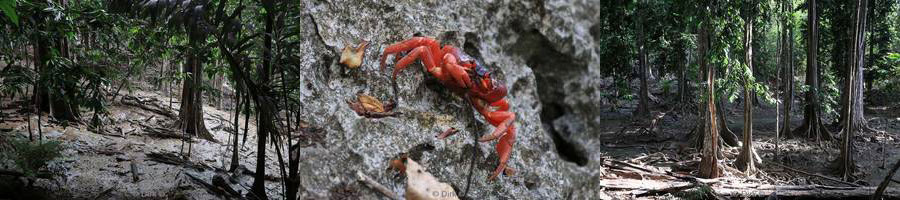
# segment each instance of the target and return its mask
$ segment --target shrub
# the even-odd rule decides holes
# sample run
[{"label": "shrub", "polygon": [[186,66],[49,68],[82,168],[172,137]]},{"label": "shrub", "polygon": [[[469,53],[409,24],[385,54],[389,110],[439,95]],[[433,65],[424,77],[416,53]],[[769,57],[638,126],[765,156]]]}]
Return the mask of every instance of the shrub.
[{"label": "shrub", "polygon": [[21,170],[24,175],[28,177],[33,177],[39,174],[39,170],[45,167],[51,161],[61,156],[62,147],[59,141],[52,141],[34,142],[23,139],[16,138],[9,140],[9,150],[5,152],[3,156],[13,161],[16,167]]}]

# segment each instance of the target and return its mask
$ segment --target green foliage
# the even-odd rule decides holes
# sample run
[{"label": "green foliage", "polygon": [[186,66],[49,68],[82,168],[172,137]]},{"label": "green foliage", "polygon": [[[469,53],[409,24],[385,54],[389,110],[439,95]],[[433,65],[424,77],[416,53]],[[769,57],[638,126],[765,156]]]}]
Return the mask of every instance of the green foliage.
[{"label": "green foliage", "polygon": [[28,86],[34,83],[35,73],[29,68],[19,65],[10,65],[0,70],[0,97],[10,95],[24,94]]},{"label": "green foliage", "polygon": [[14,0],[0,0],[0,11],[1,11],[16,25],[20,24],[19,23],[18,15],[16,12],[16,1]]},{"label": "green foliage", "polygon": [[17,168],[23,172],[27,176],[32,177],[37,175],[42,168],[46,167],[49,162],[52,161],[61,156],[61,152],[63,149],[59,141],[28,141],[27,139],[15,138],[8,141],[10,145],[9,150],[4,150],[2,154],[4,158],[11,159]]}]

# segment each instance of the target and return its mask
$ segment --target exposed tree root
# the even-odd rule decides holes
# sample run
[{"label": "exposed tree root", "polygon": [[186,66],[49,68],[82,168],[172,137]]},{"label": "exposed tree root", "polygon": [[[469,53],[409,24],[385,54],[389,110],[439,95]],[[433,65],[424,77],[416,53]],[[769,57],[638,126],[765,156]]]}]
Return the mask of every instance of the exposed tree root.
[{"label": "exposed tree root", "polygon": [[817,141],[823,141],[821,140],[830,141],[835,139],[833,135],[823,123],[822,123],[820,118],[817,116],[811,118],[807,118],[802,125],[792,131],[791,134],[786,135],[787,137],[792,138],[797,138],[805,136],[806,138],[813,139]]}]

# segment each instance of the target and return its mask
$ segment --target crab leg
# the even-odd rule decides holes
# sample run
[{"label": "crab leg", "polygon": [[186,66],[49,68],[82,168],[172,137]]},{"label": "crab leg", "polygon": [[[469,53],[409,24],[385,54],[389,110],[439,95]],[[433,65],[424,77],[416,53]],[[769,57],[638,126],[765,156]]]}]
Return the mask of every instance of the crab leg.
[{"label": "crab leg", "polygon": [[401,59],[395,64],[395,68],[392,74],[392,78],[396,79],[396,75],[402,70],[406,68],[410,64],[421,58],[426,70],[438,77],[443,76],[440,69],[435,69],[437,66],[432,53],[426,46],[420,46],[415,48],[406,56]]},{"label": "crab leg", "polygon": [[464,88],[470,88],[474,85],[468,74],[462,66],[458,64],[458,58],[452,54],[449,53],[444,55],[443,59],[444,63],[444,67],[449,73],[453,78],[458,86]]},{"label": "crab leg", "polygon": [[[473,105],[485,118],[488,122],[495,126],[495,130],[490,134],[482,136],[479,141],[484,142],[494,140],[500,138],[495,148],[500,158],[500,163],[497,168],[489,179],[493,180],[506,169],[506,165],[510,155],[515,139],[515,127],[513,123],[515,119],[515,113],[506,111],[509,108],[508,103],[505,99],[492,103],[490,108],[485,101],[473,97],[471,100]],[[497,111],[490,111],[491,107],[499,107]]]},{"label": "crab leg", "polygon": [[495,148],[498,154],[500,163],[493,173],[489,178],[489,180],[494,180],[500,174],[505,170],[507,170],[507,163],[510,157],[513,145],[515,142],[515,138],[516,134],[514,125],[510,124],[508,128],[508,133],[502,136],[498,142]]},{"label": "crab leg", "polygon": [[[432,38],[422,37],[414,37],[410,39],[390,46],[389,46],[384,50],[380,60],[380,66],[383,71],[385,65],[385,61],[388,55],[409,51],[415,48],[424,46],[428,48],[431,53],[437,52],[441,52],[440,46],[438,42]],[[435,67],[438,62],[435,62]]]}]

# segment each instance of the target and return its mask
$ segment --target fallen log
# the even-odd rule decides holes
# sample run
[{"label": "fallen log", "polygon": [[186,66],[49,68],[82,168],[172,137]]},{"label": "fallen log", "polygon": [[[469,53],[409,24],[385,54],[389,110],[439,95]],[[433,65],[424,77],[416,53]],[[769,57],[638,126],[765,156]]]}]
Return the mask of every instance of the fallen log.
[{"label": "fallen log", "polygon": [[194,142],[192,138],[175,130],[167,128],[152,126],[140,123],[136,123],[144,129],[142,129],[147,135],[147,136],[164,139],[174,139],[185,140],[190,142]]},{"label": "fallen log", "polygon": [[158,107],[156,108],[155,108],[145,105],[149,102],[143,101],[142,101],[136,97],[130,96],[123,96],[120,102],[125,105],[136,107],[145,110],[158,114],[171,118],[177,118],[177,115],[176,115],[172,112],[168,110],[161,108],[161,106],[154,104],[152,104]]},{"label": "fallen log", "polygon": [[[876,187],[839,187],[816,185],[810,185],[800,186],[796,185],[786,186],[764,185],[760,185],[753,187],[716,186],[711,188],[718,194],[732,198],[765,198],[773,194],[782,197],[824,199],[849,199],[847,198],[860,199],[869,198],[875,191]],[[886,190],[883,197],[893,199],[900,198],[900,188],[892,188]]]},{"label": "fallen log", "polygon": [[834,178],[823,175],[807,172],[802,170],[796,169],[783,165],[776,163],[770,163],[783,168],[792,171],[804,174],[809,176],[813,176],[816,177],[835,182],[844,184],[856,187],[862,186],[854,183],[847,182]]},{"label": "fallen log", "polygon": [[201,163],[196,163],[185,159],[179,156],[174,153],[157,153],[149,153],[145,155],[149,160],[161,163],[179,166],[183,165],[197,169],[207,170],[205,169],[212,169],[212,167],[205,165]]}]

